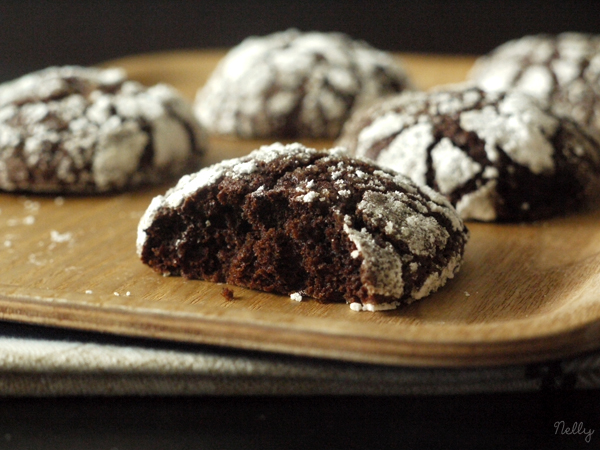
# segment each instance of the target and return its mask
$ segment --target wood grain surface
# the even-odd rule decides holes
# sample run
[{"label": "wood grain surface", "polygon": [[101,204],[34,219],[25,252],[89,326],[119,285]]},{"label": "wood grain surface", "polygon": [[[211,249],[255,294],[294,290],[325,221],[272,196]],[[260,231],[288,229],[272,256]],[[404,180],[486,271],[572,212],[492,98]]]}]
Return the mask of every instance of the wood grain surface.
[{"label": "wood grain surface", "polygon": [[[322,305],[310,299],[299,303],[285,297],[234,287],[233,301],[221,295],[224,285],[159,276],[139,261],[135,253],[136,225],[153,196],[164,193],[167,185],[123,194],[91,197],[0,194],[0,318],[5,320],[240,348],[372,363],[456,367],[525,363],[568,356],[600,347],[600,207],[569,216],[530,224],[505,225],[470,223],[471,236],[462,270],[442,290],[416,303],[392,311],[375,313],[355,312],[343,304]],[[128,57],[105,65],[126,67],[131,77],[147,84],[166,82],[173,85],[191,100],[224,53],[217,51],[181,51]],[[400,55],[417,84],[423,88],[463,80],[474,58],[430,55]],[[212,138],[205,164],[243,155],[267,142]],[[303,141],[320,149],[332,143],[324,141]]]}]

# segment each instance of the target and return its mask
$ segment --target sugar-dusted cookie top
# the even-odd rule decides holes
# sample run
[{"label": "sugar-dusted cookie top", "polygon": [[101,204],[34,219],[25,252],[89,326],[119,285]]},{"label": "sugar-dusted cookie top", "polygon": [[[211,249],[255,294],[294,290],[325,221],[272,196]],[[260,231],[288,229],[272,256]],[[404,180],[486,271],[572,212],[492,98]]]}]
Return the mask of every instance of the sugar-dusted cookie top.
[{"label": "sugar-dusted cookie top", "polygon": [[514,89],[536,97],[546,107],[550,107],[555,114],[572,118],[591,133],[600,142],[600,35],[570,32],[554,35],[543,34],[528,36],[507,42],[478,60],[471,72],[470,77],[484,89],[504,91]]},{"label": "sugar-dusted cookie top", "polygon": [[142,260],[159,273],[220,282],[288,295],[297,300],[307,295],[323,302],[346,302],[355,310],[391,310],[401,303],[419,299],[435,291],[457,272],[461,264],[468,233],[462,221],[445,198],[427,187],[418,187],[404,176],[362,160],[348,157],[338,150],[329,152],[309,149],[299,144],[274,144],[259,149],[244,157],[225,161],[182,178],[177,185],[164,195],[154,198],[141,220],[138,228],[137,251]]},{"label": "sugar-dusted cookie top", "polygon": [[587,190],[597,185],[600,175],[600,159],[598,145],[573,122],[557,117],[545,111],[529,96],[516,92],[489,92],[467,85],[456,85],[427,93],[407,92],[380,102],[354,116],[347,124],[338,144],[347,148],[351,154],[368,158],[408,176],[417,183],[428,185],[445,195],[457,209],[462,218],[486,221],[507,221],[532,220],[560,213],[579,204],[585,199]]},{"label": "sugar-dusted cookie top", "polygon": [[351,112],[358,106],[381,96],[402,91],[410,84],[398,60],[389,54],[340,33],[306,32],[291,29],[265,36],[248,38],[229,51],[203,88],[199,90],[195,104],[195,111],[201,122],[210,132],[247,138],[266,137],[302,137],[335,138]]},{"label": "sugar-dusted cookie top", "polygon": [[104,69],[67,66],[48,68],[0,85],[0,190],[46,193],[96,193],[123,190],[147,183],[156,183],[198,169],[198,158],[204,150],[205,133],[193,115],[191,107],[174,89],[165,85],[158,85],[148,88],[126,78],[125,72],[119,69]]}]

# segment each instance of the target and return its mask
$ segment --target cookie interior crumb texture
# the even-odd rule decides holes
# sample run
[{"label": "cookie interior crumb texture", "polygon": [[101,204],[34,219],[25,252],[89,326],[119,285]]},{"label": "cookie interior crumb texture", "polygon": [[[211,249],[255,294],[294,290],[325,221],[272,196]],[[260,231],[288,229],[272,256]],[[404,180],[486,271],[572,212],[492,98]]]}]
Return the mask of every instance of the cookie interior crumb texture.
[{"label": "cookie interior crumb texture", "polygon": [[422,298],[441,287],[459,270],[468,238],[468,230],[446,199],[426,186],[418,187],[405,177],[366,161],[346,156],[338,148],[329,152],[305,148],[300,144],[275,144],[258,149],[245,157],[225,161],[183,178],[163,196],[156,196],[139,222],[137,250],[141,260],[159,273],[226,283],[286,295],[297,301],[305,295],[321,302],[347,302],[353,309],[373,311],[397,308],[400,303]]},{"label": "cookie interior crumb texture", "polygon": [[302,137],[333,138],[338,135],[343,124],[355,108],[384,95],[400,92],[410,86],[406,73],[398,60],[391,55],[341,33],[305,32],[291,29],[261,37],[249,37],[229,52],[203,88],[199,90],[195,104],[195,111],[202,124],[213,133],[245,137],[270,137],[293,138]]},{"label": "cookie interior crumb texture", "polygon": [[556,35],[545,34],[525,36],[519,39],[509,41],[477,60],[469,76],[473,80],[484,89],[505,91],[513,89],[533,96],[558,115],[571,118],[584,127],[600,142],[600,35],[570,32]]},{"label": "cookie interior crumb texture", "polygon": [[191,106],[171,87],[161,84],[148,88],[128,79],[122,69],[103,69],[66,66],[48,68],[0,85],[0,190],[48,193],[88,193],[117,191],[148,183],[158,183],[199,168],[199,159],[205,148],[205,133],[194,116]]},{"label": "cookie interior crumb texture", "polygon": [[395,170],[442,193],[455,205],[462,218],[483,221],[516,221],[540,219],[565,212],[579,206],[597,189],[600,178],[600,151],[598,145],[573,122],[555,116],[545,111],[529,96],[516,92],[487,92],[473,86],[464,84],[440,88],[429,93],[407,92],[381,101],[350,118],[338,143],[352,155],[369,158],[384,166]]}]

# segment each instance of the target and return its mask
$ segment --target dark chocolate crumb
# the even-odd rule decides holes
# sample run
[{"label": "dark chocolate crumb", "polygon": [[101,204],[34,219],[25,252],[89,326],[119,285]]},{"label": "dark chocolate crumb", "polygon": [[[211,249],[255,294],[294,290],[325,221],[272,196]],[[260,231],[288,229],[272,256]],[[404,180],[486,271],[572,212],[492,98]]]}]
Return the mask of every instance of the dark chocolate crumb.
[{"label": "dark chocolate crumb", "polygon": [[221,294],[227,301],[231,301],[234,300],[234,291],[231,289],[226,287],[222,289]]}]

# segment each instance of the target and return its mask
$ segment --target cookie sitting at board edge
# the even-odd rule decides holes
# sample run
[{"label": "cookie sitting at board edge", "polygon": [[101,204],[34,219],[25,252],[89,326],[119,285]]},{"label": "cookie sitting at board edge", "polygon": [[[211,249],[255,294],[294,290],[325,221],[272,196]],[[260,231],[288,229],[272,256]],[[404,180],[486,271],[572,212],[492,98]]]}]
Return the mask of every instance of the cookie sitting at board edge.
[{"label": "cookie sitting at board edge", "polygon": [[0,85],[0,190],[40,193],[87,194],[121,191],[147,184],[157,184],[199,169],[201,155],[205,152],[206,134],[195,118],[190,104],[172,87],[160,84],[147,88],[135,81],[129,80],[124,70],[118,68],[104,69],[74,66],[48,68]]}]

